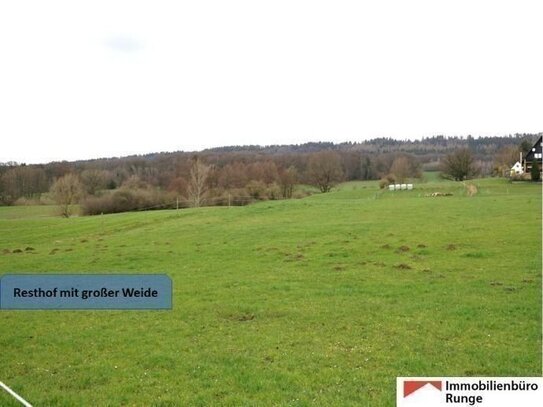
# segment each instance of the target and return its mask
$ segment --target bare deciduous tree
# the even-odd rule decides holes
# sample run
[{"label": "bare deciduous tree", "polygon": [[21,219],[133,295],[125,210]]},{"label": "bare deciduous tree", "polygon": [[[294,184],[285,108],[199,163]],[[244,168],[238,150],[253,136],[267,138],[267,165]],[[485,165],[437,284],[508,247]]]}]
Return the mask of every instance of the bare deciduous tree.
[{"label": "bare deciduous tree", "polygon": [[506,146],[508,147],[503,147],[496,153],[494,157],[493,170],[494,175],[503,176],[510,174],[511,168],[515,163],[517,161],[521,161],[520,152],[519,148],[514,146]]},{"label": "bare deciduous tree", "polygon": [[343,179],[343,170],[342,170],[340,157],[336,152],[330,151],[323,151],[314,154],[310,157],[308,165],[308,174],[311,182],[318,187],[321,192],[329,192],[331,188]]},{"label": "bare deciduous tree", "polygon": [[2,191],[2,202],[11,203],[22,197],[31,198],[39,195],[48,190],[48,185],[45,173],[43,169],[24,165],[20,165],[7,170],[0,178],[0,182]]},{"label": "bare deciduous tree", "polygon": [[78,201],[82,194],[82,186],[77,175],[69,173],[60,178],[57,179],[52,186],[50,191],[61,210],[61,215],[68,218],[71,214],[71,206]]},{"label": "bare deciduous tree", "polygon": [[471,152],[468,148],[461,148],[452,153],[447,155],[442,162],[441,169],[444,174],[458,181],[462,181],[475,175],[477,172],[474,162],[474,158]]},{"label": "bare deciduous tree", "polygon": [[394,176],[396,181],[402,183],[409,177],[410,173],[410,165],[408,159],[404,156],[399,156],[394,159],[390,171]]},{"label": "bare deciduous tree", "polygon": [[205,195],[207,191],[207,179],[210,173],[211,166],[205,164],[196,156],[192,161],[192,165],[190,170],[190,174],[187,187],[188,199],[192,207],[200,207],[204,203]]},{"label": "bare deciduous tree", "polygon": [[106,187],[107,179],[108,175],[106,171],[93,169],[92,169],[82,171],[81,176],[80,174],[82,184],[86,192],[90,195],[94,195],[97,191]]},{"label": "bare deciduous tree", "polygon": [[298,175],[297,171],[295,167],[292,166],[285,170],[283,168],[279,173],[279,177],[282,197],[288,199],[292,198],[293,190],[296,183],[298,179]]},{"label": "bare deciduous tree", "polygon": [[390,170],[390,174],[393,175],[394,179],[398,182],[402,183],[406,181],[406,179],[411,177],[416,178],[421,176],[420,166],[415,157],[410,155],[406,155],[402,154],[397,156],[392,163]]}]

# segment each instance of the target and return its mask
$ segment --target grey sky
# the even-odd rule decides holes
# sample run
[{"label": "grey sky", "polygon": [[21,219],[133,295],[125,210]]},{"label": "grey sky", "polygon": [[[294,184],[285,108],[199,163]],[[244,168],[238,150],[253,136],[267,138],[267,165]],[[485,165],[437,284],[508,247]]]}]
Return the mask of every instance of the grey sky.
[{"label": "grey sky", "polygon": [[105,45],[109,47],[114,51],[129,53],[136,52],[143,48],[143,43],[135,38],[133,38],[126,36],[111,36],[105,41]]},{"label": "grey sky", "polygon": [[543,36],[541,1],[432,0],[320,1],[279,0],[275,1],[61,1],[3,0],[0,4],[0,161],[41,162],[178,150],[193,150],[220,145],[298,143],[309,141],[358,141],[374,137],[417,138],[438,134],[474,136],[543,131],[543,92],[541,40]]}]

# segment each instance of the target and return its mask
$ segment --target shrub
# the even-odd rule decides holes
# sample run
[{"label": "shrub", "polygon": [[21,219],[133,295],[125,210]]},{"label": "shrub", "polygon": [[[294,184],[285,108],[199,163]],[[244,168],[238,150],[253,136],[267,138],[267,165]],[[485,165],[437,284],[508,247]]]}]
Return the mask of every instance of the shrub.
[{"label": "shrub", "polygon": [[257,200],[260,199],[266,199],[267,197],[267,189],[265,183],[261,181],[253,180],[254,181],[250,181],[246,186],[247,191],[248,190],[250,196]]},{"label": "shrub", "polygon": [[534,160],[531,170],[530,175],[532,181],[540,181],[541,177],[539,164],[538,164],[537,160]]},{"label": "shrub", "polygon": [[441,165],[442,176],[457,181],[463,181],[472,177],[477,174],[477,170],[474,157],[469,148],[460,148],[449,154],[442,160]]},{"label": "shrub", "polygon": [[249,196],[255,200],[274,200],[281,199],[283,196],[281,187],[275,182],[266,185],[263,181],[253,180],[246,185],[245,189]]},{"label": "shrub", "polygon": [[510,181],[529,181],[530,179],[530,174],[522,173],[524,174],[515,174],[510,176]]},{"label": "shrub", "polygon": [[[81,210],[84,215],[95,215],[105,213],[115,213],[148,209],[155,209],[174,208],[176,205],[175,198],[168,194],[158,190],[122,188],[111,193],[98,197],[89,196],[81,204]],[[187,206],[180,202],[180,207]]]},{"label": "shrub", "polygon": [[39,197],[34,198],[20,197],[14,203],[13,201],[13,205],[18,206],[27,206],[40,205],[44,205],[44,204]]},{"label": "shrub", "polygon": [[379,180],[379,188],[382,189],[386,188],[391,183],[385,178],[383,178]]},{"label": "shrub", "polygon": [[72,205],[78,202],[83,194],[83,189],[80,181],[77,175],[69,173],[62,177],[58,178],[51,187],[50,191],[54,199],[59,206],[61,215],[68,218],[71,214],[71,209]]},{"label": "shrub", "polygon": [[396,182],[396,178],[394,174],[388,174],[379,181],[379,188],[382,189],[383,189],[389,186],[387,185],[393,184]]},{"label": "shrub", "polygon": [[249,193],[246,188],[233,188],[227,189],[217,188],[212,190],[208,197],[207,196],[206,201],[209,205],[218,206],[243,206],[254,202],[255,200]]},{"label": "shrub", "polygon": [[283,197],[282,190],[280,186],[276,183],[274,182],[270,184],[269,184],[267,188],[267,192],[269,199],[275,200],[280,199]]}]

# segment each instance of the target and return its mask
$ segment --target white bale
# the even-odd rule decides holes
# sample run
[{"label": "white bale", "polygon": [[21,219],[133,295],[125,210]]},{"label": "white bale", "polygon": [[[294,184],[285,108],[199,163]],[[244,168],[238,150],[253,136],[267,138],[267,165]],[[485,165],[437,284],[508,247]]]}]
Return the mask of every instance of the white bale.
[{"label": "white bale", "polygon": [[393,184],[390,184],[388,187],[390,191],[394,191],[395,188]]},{"label": "white bale", "polygon": [[408,190],[412,190],[413,188],[413,184],[407,184],[407,188]]},{"label": "white bale", "polygon": [[400,190],[401,189],[401,185],[399,184],[395,184],[395,190]]},{"label": "white bale", "polygon": [[407,184],[401,184],[401,189],[403,190],[407,190]]}]

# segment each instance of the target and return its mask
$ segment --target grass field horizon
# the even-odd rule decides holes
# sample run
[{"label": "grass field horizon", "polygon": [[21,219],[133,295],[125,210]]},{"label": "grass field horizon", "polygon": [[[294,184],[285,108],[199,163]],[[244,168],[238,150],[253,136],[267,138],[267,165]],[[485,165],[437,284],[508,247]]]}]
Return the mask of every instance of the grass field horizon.
[{"label": "grass field horizon", "polygon": [[[294,200],[267,201],[243,207],[217,207],[125,213],[65,219],[54,215],[53,207],[0,207],[0,275],[11,273],[167,273],[174,283],[172,311],[0,311],[0,379],[35,405],[92,405],[163,406],[192,405],[394,406],[396,376],[541,376],[541,184],[524,183],[512,184],[503,179],[480,179],[468,181],[477,186],[478,194],[469,198],[462,183],[430,178],[412,191],[381,191],[375,182],[348,182],[331,192]],[[0,391],[0,406],[17,406],[15,399]],[[436,191],[453,193],[443,197],[426,197]]]}]

